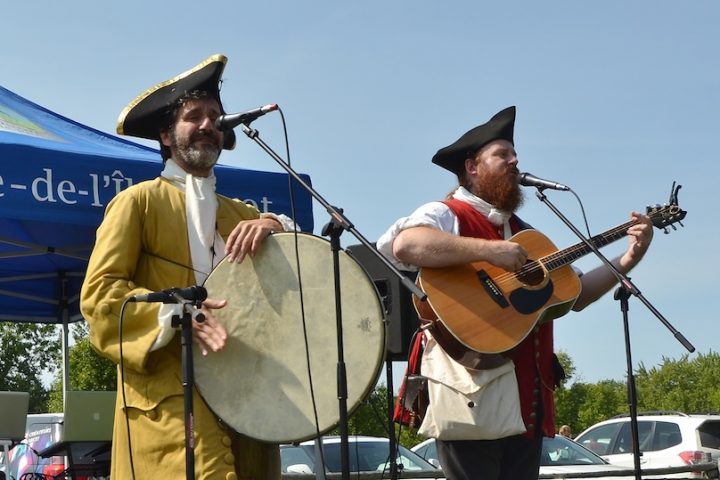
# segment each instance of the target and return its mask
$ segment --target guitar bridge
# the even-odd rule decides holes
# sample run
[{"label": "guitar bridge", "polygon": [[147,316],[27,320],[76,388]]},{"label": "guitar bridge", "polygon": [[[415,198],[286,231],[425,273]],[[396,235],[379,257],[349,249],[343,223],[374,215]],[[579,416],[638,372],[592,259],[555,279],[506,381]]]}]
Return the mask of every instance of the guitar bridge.
[{"label": "guitar bridge", "polygon": [[484,289],[497,304],[502,308],[507,308],[509,305],[508,301],[505,298],[502,293],[493,280],[484,270],[480,270],[476,272],[476,273],[480,282]]}]

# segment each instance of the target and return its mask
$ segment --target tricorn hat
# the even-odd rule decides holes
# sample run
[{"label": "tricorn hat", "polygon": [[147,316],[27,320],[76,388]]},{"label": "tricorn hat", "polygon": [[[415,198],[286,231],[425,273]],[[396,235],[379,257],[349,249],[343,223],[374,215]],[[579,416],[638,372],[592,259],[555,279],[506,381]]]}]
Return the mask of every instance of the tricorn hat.
[{"label": "tricorn hat", "polygon": [[[176,101],[186,94],[193,91],[204,91],[212,98],[217,100],[224,115],[225,112],[219,94],[221,77],[228,58],[223,55],[216,54],[211,56],[193,68],[146,90],[125,107],[118,118],[117,129],[117,134],[133,136],[154,140],[160,140],[160,130],[169,108],[173,106]],[[224,149],[234,149],[236,139],[233,130],[224,131]]]},{"label": "tricorn hat", "polygon": [[516,111],[515,106],[511,106],[497,113],[486,123],[468,131],[452,144],[441,149],[432,157],[432,162],[458,175],[464,171],[464,161],[469,155],[478,150],[491,141],[501,139],[506,140],[514,145],[513,136]]}]

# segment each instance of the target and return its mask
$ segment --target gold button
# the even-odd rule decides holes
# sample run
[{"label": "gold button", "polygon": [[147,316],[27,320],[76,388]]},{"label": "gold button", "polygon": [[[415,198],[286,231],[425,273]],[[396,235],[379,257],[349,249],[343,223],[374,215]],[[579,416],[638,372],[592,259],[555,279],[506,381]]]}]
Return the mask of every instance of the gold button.
[{"label": "gold button", "polygon": [[100,314],[103,315],[107,315],[110,313],[111,309],[109,304],[107,303],[102,303],[99,307]]},{"label": "gold button", "polygon": [[233,453],[226,453],[223,458],[224,462],[229,465],[234,465],[235,458]]},{"label": "gold button", "polygon": [[221,440],[222,445],[226,447],[231,447],[232,443],[232,441],[230,437],[228,436],[223,436]]},{"label": "gold button", "polygon": [[146,416],[151,420],[156,420],[157,418],[157,413],[154,409],[146,412]]},{"label": "gold button", "polygon": [[125,294],[125,291],[119,288],[114,288],[110,290],[109,294],[110,298],[117,299],[123,298]]},{"label": "gold button", "polygon": [[238,478],[236,472],[230,472],[226,474],[226,480],[238,480]]}]

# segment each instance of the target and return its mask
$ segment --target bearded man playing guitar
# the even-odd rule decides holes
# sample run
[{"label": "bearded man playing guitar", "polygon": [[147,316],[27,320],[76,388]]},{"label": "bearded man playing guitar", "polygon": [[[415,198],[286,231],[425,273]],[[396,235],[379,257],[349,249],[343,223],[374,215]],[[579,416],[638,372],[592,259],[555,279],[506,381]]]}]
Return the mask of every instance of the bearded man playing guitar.
[{"label": "bearded man playing guitar", "polygon": [[[561,289],[559,281],[546,280],[538,290],[548,292],[541,303],[548,305],[550,314],[534,313],[532,326],[508,344],[511,348],[484,356],[451,330],[434,302],[435,298],[423,284],[422,274],[482,261],[489,267],[473,273],[480,281],[476,296],[483,297],[498,311],[522,311],[524,302],[503,294],[501,281],[515,275],[535,259],[522,244],[508,239],[530,227],[514,214],[523,201],[518,179],[518,161],[513,138],[516,107],[509,107],[496,114],[488,122],[469,131],[452,144],[438,151],[431,161],[457,175],[460,186],[443,201],[425,204],[410,215],[396,221],[378,241],[377,248],[403,270],[420,270],[420,285],[428,295],[429,301],[441,321],[430,317],[416,301],[424,330],[415,340],[424,346],[420,373],[427,379],[428,405],[418,432],[436,439],[439,458],[446,477],[453,480],[534,480],[538,478],[543,436],[554,436],[555,418],[553,392],[560,379],[557,361],[553,351],[553,319],[571,309],[578,311],[597,300],[616,285],[616,278],[607,267],[601,266],[580,276],[569,266],[564,274],[574,278],[578,292],[564,300],[565,310],[555,311],[554,291]],[[629,272],[646,253],[653,235],[653,224],[647,216],[634,212],[625,232],[630,241],[626,252],[611,262],[623,273]],[[505,327],[489,326],[478,337],[487,337]],[[472,315],[463,305],[454,305],[456,316]],[[494,281],[486,272],[492,269],[502,272]]]}]

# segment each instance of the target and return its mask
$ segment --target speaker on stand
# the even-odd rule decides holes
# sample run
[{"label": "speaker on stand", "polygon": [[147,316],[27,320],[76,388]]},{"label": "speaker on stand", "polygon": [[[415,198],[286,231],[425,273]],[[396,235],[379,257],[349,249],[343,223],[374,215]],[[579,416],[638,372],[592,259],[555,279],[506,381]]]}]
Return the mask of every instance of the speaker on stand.
[{"label": "speaker on stand", "polygon": [[[413,304],[411,293],[401,285],[400,280],[371,252],[362,244],[347,246],[346,251],[365,269],[381,295],[386,313],[387,331],[387,358],[392,361],[406,361],[412,336],[418,327],[418,317]],[[414,280],[417,272],[402,272],[408,277]]]}]

